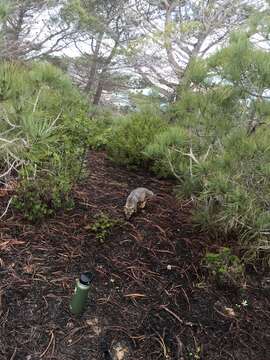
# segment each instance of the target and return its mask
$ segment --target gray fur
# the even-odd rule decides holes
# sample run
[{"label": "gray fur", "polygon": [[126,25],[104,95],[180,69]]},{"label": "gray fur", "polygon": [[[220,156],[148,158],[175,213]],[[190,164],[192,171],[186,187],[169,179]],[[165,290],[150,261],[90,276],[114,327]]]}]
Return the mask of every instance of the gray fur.
[{"label": "gray fur", "polygon": [[128,197],[124,208],[125,215],[128,220],[133,214],[137,212],[138,208],[138,206],[142,208],[144,208],[146,201],[154,196],[154,193],[146,188],[142,187],[140,187],[133,190]]}]

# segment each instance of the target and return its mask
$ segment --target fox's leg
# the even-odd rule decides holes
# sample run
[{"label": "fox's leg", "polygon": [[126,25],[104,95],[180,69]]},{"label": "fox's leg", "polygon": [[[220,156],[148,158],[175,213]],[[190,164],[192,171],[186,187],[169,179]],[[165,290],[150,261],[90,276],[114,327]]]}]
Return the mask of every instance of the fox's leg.
[{"label": "fox's leg", "polygon": [[145,208],[146,202],[146,200],[140,203],[140,208],[143,208],[141,209]]}]

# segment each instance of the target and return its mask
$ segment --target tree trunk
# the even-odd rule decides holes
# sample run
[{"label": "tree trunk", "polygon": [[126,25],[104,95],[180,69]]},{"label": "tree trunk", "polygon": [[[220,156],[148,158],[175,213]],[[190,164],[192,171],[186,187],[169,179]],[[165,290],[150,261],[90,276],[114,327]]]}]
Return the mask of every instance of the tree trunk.
[{"label": "tree trunk", "polygon": [[103,79],[100,79],[100,81],[98,83],[97,89],[95,93],[93,101],[93,105],[98,105],[100,101],[103,89]]},{"label": "tree trunk", "polygon": [[95,79],[98,62],[99,53],[104,33],[100,33],[98,37],[95,49],[93,56],[93,60],[90,71],[89,76],[87,83],[85,87],[85,91],[88,93],[90,93],[93,87]]},{"label": "tree trunk", "polygon": [[110,55],[107,58],[99,78],[98,84],[94,97],[93,101],[93,105],[97,105],[99,104],[103,89],[104,85],[104,83],[109,66],[116,53],[117,48],[118,46],[118,42],[115,42],[115,44],[111,51]]}]

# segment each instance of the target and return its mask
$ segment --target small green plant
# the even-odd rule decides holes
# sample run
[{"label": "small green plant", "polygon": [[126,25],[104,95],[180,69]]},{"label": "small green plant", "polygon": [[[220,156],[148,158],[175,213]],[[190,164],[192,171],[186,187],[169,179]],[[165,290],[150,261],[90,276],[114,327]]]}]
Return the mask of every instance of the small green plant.
[{"label": "small green plant", "polygon": [[219,250],[219,252],[215,253],[207,252],[203,260],[203,264],[208,270],[210,276],[216,281],[219,286],[224,287],[224,286],[231,287],[239,287],[243,283],[244,277],[244,270],[239,258],[235,255],[232,254],[230,248],[224,247]]},{"label": "small green plant", "polygon": [[111,230],[118,222],[119,221],[111,218],[107,215],[103,213],[101,213],[97,215],[96,214],[95,219],[96,219],[94,223],[88,226],[86,226],[86,229],[88,229],[95,233],[96,238],[102,243],[104,242],[110,233]]},{"label": "small green plant", "polygon": [[38,223],[47,217],[54,214],[58,209],[70,209],[74,206],[72,198],[69,195],[71,187],[69,180],[62,177],[57,177],[56,179],[52,176],[48,176],[43,178],[41,177],[31,180],[26,178],[21,181],[17,190],[17,194],[12,201],[14,207],[18,210],[22,212],[25,218],[33,223]]}]

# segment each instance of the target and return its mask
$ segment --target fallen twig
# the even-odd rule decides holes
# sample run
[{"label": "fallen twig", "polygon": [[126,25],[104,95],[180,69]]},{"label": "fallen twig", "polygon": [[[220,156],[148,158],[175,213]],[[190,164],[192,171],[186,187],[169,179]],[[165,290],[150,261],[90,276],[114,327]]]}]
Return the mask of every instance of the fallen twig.
[{"label": "fallen twig", "polygon": [[12,196],[9,200],[5,210],[1,216],[0,215],[0,220],[7,214],[9,207],[13,199],[13,198]]},{"label": "fallen twig", "polygon": [[168,312],[169,313],[182,324],[184,325],[191,326],[191,327],[197,325],[195,324],[194,323],[182,320],[180,317],[171,310],[169,309],[164,305],[163,305],[161,306],[160,307],[160,308]]},{"label": "fallen twig", "polygon": [[178,335],[176,336],[175,337],[177,341],[177,360],[184,360],[183,348],[183,344],[182,341],[181,341],[179,336]]},{"label": "fallen twig", "polygon": [[[46,348],[40,356],[40,358],[44,357],[48,351],[51,345],[54,340],[54,335],[52,330],[51,332],[51,337],[47,347]],[[54,350],[54,345],[53,348]]]}]

